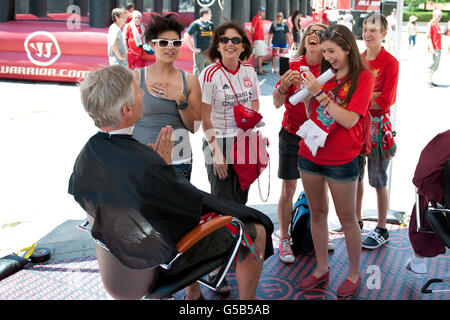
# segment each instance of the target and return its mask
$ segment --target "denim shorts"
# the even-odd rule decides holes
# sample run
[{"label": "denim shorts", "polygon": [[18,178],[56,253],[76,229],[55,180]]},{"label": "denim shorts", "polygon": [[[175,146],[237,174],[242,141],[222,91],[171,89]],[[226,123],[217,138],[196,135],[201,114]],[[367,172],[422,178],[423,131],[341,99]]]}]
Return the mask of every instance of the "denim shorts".
[{"label": "denim shorts", "polygon": [[272,48],[288,49],[288,47],[287,43],[281,44],[276,43],[272,43]]},{"label": "denim shorts", "polygon": [[324,165],[316,164],[312,162],[301,156],[299,156],[298,164],[299,170],[309,174],[316,175],[320,175],[324,176],[327,180],[338,183],[346,183],[350,182],[357,181],[359,177],[359,166],[357,157],[348,163],[341,165]]}]

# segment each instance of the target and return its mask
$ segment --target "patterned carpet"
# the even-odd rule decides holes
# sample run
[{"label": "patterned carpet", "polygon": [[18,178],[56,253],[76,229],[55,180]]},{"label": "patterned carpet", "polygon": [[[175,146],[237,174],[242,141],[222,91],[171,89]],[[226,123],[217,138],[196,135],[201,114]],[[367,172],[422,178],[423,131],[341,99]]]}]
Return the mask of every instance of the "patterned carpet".
[{"label": "patterned carpet", "polygon": [[[350,298],[357,300],[449,300],[450,292],[422,294],[420,290],[429,278],[447,278],[450,261],[449,254],[428,260],[428,274],[423,276],[407,271],[404,266],[412,251],[406,229],[390,224],[390,241],[384,246],[376,250],[362,250],[361,261],[362,286],[357,296]],[[94,255],[82,258],[53,261],[41,264],[29,264],[22,270],[0,281],[0,300],[107,300],[111,299],[103,288],[99,274],[97,261]],[[347,256],[343,234],[331,235],[336,249],[329,255],[330,273],[330,281],[325,287],[306,292],[295,288],[298,281],[309,275],[315,264],[314,253],[298,256],[293,264],[289,265],[280,262],[277,253],[265,262],[257,291],[257,300],[335,300],[337,288],[344,280],[348,271]],[[238,299],[235,272],[230,272],[227,277],[233,289],[231,295],[224,300]],[[202,286],[203,295],[209,300],[217,300],[224,299]],[[374,229],[374,222],[365,222],[365,230]],[[184,298],[184,290],[175,294],[175,300]],[[446,284],[434,284],[432,289],[444,289]],[[277,233],[273,235],[274,247],[278,247]]]}]

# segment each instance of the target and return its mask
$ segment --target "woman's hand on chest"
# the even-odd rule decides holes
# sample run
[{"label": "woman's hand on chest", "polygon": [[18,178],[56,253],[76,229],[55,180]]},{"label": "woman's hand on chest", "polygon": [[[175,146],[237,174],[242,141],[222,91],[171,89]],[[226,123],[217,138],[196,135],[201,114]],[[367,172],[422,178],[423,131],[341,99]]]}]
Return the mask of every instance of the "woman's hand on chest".
[{"label": "woman's hand on chest", "polygon": [[182,91],[180,87],[173,83],[167,82],[162,82],[156,81],[158,82],[150,82],[148,85],[149,92],[154,95],[161,97],[168,100],[172,100],[176,102],[177,104],[181,104],[182,101],[186,100],[186,97]]}]

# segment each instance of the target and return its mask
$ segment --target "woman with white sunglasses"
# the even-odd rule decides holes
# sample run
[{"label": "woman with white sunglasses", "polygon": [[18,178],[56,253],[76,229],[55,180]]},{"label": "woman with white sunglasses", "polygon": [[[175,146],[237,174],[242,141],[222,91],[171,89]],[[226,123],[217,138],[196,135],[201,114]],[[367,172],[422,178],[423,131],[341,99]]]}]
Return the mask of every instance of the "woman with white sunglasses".
[{"label": "woman with white sunglasses", "polygon": [[189,132],[193,133],[198,130],[201,120],[201,93],[198,79],[195,75],[188,73],[174,66],[183,43],[180,36],[185,27],[176,19],[176,14],[168,14],[164,16],[152,15],[152,21],[148,26],[145,36],[145,41],[150,43],[151,48],[155,51],[156,62],[149,66],[135,71],[138,77],[141,88],[144,92],[143,103],[143,118],[134,127],[133,137],[144,144],[155,144],[160,131],[164,126],[169,125],[173,128],[175,141],[172,157],[172,163],[183,176],[190,180],[192,169],[192,156]]}]

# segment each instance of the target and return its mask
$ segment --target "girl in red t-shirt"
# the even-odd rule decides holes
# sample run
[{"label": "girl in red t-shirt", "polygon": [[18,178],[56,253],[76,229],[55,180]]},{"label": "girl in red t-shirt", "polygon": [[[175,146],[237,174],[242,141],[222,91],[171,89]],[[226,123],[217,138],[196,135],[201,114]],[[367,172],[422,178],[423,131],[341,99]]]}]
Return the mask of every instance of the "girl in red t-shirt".
[{"label": "girl in red t-shirt", "polygon": [[284,104],[285,110],[281,129],[279,133],[279,161],[278,176],[282,181],[281,193],[278,204],[278,220],[280,228],[280,233],[279,254],[280,260],[286,263],[293,263],[295,258],[290,245],[288,230],[289,223],[291,218],[293,197],[297,187],[297,180],[300,176],[298,169],[298,154],[300,137],[296,133],[301,125],[308,119],[306,113],[305,106],[303,102],[293,105],[289,102],[289,98],[301,87],[301,71],[302,67],[308,67],[311,72],[316,76],[320,75],[321,64],[323,57],[319,43],[320,40],[319,35],[320,31],[326,30],[326,26],[317,22],[308,26],[302,39],[297,53],[298,57],[290,60],[289,69],[280,78],[273,93],[273,103],[276,108],[280,108]]},{"label": "girl in red t-shirt", "polygon": [[[374,76],[364,65],[352,33],[344,26],[338,24],[330,27],[321,35],[320,45],[325,59],[336,72],[336,76],[321,87],[312,72],[307,74],[304,84],[311,94],[311,99],[306,104],[310,113],[310,118],[298,132],[303,138],[300,143],[299,164],[303,184],[311,212],[311,230],[317,261],[316,267],[312,274],[300,282],[299,289],[308,290],[329,279],[328,252],[327,253],[328,227],[327,219],[328,211],[328,186],[331,192],[337,215],[344,230],[349,262],[349,273],[346,279],[338,288],[337,295],[343,297],[352,295],[357,292],[361,284],[360,269],[361,232],[355,216],[355,208],[356,190],[359,173],[357,157],[361,151],[363,143],[364,119],[368,114],[374,83]],[[316,137],[321,135],[325,138],[316,145]]]}]

